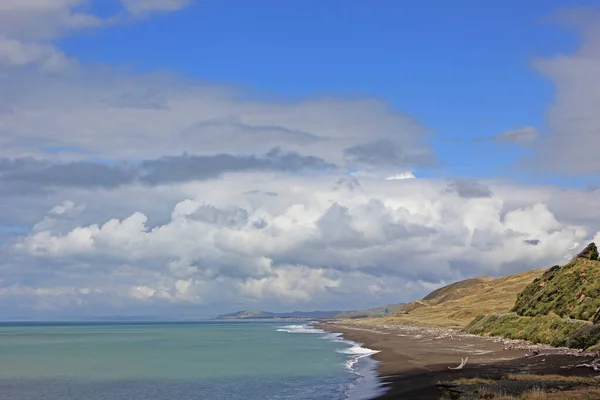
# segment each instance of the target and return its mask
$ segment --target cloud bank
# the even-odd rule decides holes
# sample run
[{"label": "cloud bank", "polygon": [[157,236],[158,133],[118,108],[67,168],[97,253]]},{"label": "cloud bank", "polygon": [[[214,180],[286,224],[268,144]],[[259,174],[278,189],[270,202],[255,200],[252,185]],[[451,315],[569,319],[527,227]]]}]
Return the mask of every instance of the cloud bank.
[{"label": "cloud bank", "polygon": [[[290,101],[255,99],[239,88],[187,79],[167,73],[134,74],[106,66],[82,65],[56,47],[56,39],[82,29],[105,29],[125,21],[145,21],[192,5],[190,1],[123,0],[121,12],[103,19],[92,14],[89,2],[73,0],[14,1],[0,3],[0,234],[0,317],[129,314],[135,313],[205,317],[242,308],[289,309],[354,309],[412,300],[443,284],[473,276],[498,276],[565,262],[592,239],[600,241],[600,192],[539,185],[526,185],[498,179],[478,180],[464,177],[438,178],[430,170],[444,167],[429,144],[431,133],[426,122],[394,109],[384,99],[324,97]],[[574,54],[537,60],[535,66],[556,84],[557,102],[549,113],[549,133],[525,127],[501,133],[492,140],[532,145],[532,164],[560,172],[581,174],[599,172],[597,152],[600,122],[594,110],[600,48],[596,28],[586,28],[584,46]]]},{"label": "cloud bank", "polygon": [[[3,294],[9,303],[26,291],[33,306],[39,309],[57,307],[81,312],[85,307],[129,307],[142,304],[150,308],[194,305],[198,314],[239,304],[269,306],[276,309],[316,307],[325,304],[348,308],[369,298],[369,303],[404,301],[441,284],[476,275],[501,275],[566,261],[600,231],[600,206],[574,213],[572,203],[600,204],[597,192],[565,191],[546,187],[524,188],[501,182],[478,183],[471,186],[491,188],[485,194],[447,190],[468,185],[440,180],[355,179],[356,187],[336,185],[336,177],[329,174],[301,176],[277,172],[246,172],[226,175],[220,179],[178,184],[178,192],[168,199],[154,193],[160,188],[137,188],[139,197],[150,197],[163,214],[161,220],[150,221],[159,213],[142,212],[126,188],[98,191],[72,191],[71,200],[52,206],[28,233],[6,243],[4,251],[12,260],[4,264]],[[111,202],[125,202],[127,211],[111,217]],[[35,285],[24,284],[35,273]],[[89,213],[90,223],[80,224]],[[19,263],[19,272],[9,269]]]}]

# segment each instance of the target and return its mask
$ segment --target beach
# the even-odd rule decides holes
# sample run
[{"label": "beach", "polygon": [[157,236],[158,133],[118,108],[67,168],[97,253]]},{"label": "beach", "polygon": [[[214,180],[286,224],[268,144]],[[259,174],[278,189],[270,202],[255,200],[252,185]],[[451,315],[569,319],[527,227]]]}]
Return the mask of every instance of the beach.
[{"label": "beach", "polygon": [[[570,385],[563,382],[511,381],[500,379],[513,374],[574,375],[584,377],[592,377],[599,374],[588,368],[576,368],[575,365],[593,359],[592,355],[566,349],[554,349],[547,346],[532,345],[525,342],[486,338],[461,333],[457,331],[438,329],[425,329],[367,324],[346,324],[334,322],[318,324],[319,328],[332,332],[342,333],[345,339],[361,343],[365,347],[379,352],[371,356],[379,362],[378,370],[386,392],[377,398],[378,400],[401,399],[438,399],[443,395],[455,395],[459,398],[468,398],[468,392],[477,389],[472,385],[465,387],[449,383],[460,378],[489,378],[497,381],[488,388],[493,391],[497,390],[507,394],[518,394],[529,388],[546,387],[557,387],[557,389],[569,389]],[[469,359],[462,369],[452,370],[448,367],[457,367],[461,362],[461,357]]]}]

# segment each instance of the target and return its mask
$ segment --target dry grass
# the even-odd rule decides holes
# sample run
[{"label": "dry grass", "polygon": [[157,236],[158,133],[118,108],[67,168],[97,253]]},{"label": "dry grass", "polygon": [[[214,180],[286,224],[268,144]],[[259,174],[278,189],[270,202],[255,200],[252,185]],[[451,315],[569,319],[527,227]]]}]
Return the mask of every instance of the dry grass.
[{"label": "dry grass", "polygon": [[527,392],[522,395],[517,397],[502,395],[497,395],[494,397],[479,397],[484,398],[498,400],[600,400],[600,389],[582,389],[549,393],[538,389]]},{"label": "dry grass", "polygon": [[579,384],[600,385],[600,380],[592,377],[573,376],[551,375],[520,374],[507,375],[506,379],[510,380],[523,381],[529,381],[552,382],[561,382]]},{"label": "dry grass", "polygon": [[518,294],[522,291],[535,279],[541,276],[544,270],[533,270],[526,272],[495,279],[485,277],[466,280],[443,287],[431,293],[423,299],[403,306],[395,316],[371,320],[361,320],[361,323],[396,324],[408,325],[420,327],[446,327],[463,328],[476,317],[483,314],[495,313],[507,313],[514,305]]},{"label": "dry grass", "polygon": [[458,379],[453,381],[452,383],[459,385],[479,385],[492,384],[496,382],[496,381],[492,379],[478,378],[460,378]]}]

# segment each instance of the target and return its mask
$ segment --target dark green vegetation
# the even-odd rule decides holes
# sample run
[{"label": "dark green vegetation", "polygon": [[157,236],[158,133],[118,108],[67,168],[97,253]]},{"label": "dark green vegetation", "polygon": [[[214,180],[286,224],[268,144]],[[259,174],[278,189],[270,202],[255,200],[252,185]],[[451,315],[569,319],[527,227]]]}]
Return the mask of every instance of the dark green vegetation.
[{"label": "dark green vegetation", "polygon": [[593,242],[571,262],[563,266],[555,266],[545,271],[543,275],[535,280],[518,295],[511,313],[505,314],[490,314],[478,317],[465,328],[468,332],[484,335],[500,336],[513,339],[522,339],[559,346],[587,349],[596,346],[600,341],[600,269],[600,261],[598,261],[598,250]]},{"label": "dark green vegetation", "polygon": [[600,306],[600,262],[579,258],[562,267],[557,266],[550,269],[518,295],[513,311],[520,315],[527,316],[545,315],[552,312],[565,318],[598,321],[599,317],[598,310]]},{"label": "dark green vegetation", "polygon": [[576,336],[577,332],[584,328],[591,326],[591,323],[583,321],[566,322],[565,320],[554,314],[531,317],[523,317],[514,313],[506,314],[492,314],[479,316],[465,328],[468,332],[481,335],[501,336],[510,339],[518,339],[527,340],[537,343],[543,343],[555,346],[566,346],[572,337]]}]

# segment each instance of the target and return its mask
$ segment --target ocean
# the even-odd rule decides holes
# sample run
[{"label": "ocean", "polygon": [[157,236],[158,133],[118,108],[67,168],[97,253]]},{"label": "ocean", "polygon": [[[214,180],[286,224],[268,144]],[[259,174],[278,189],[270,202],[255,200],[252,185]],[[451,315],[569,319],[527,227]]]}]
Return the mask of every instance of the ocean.
[{"label": "ocean", "polygon": [[359,344],[342,339],[338,334],[327,333],[304,322],[258,321],[208,321],[164,323],[135,322],[0,323],[0,399],[23,400],[209,400],[213,399],[236,400],[294,399],[311,400],[363,400],[372,398],[382,392],[376,373],[376,362],[369,357],[374,351],[364,348]]}]

